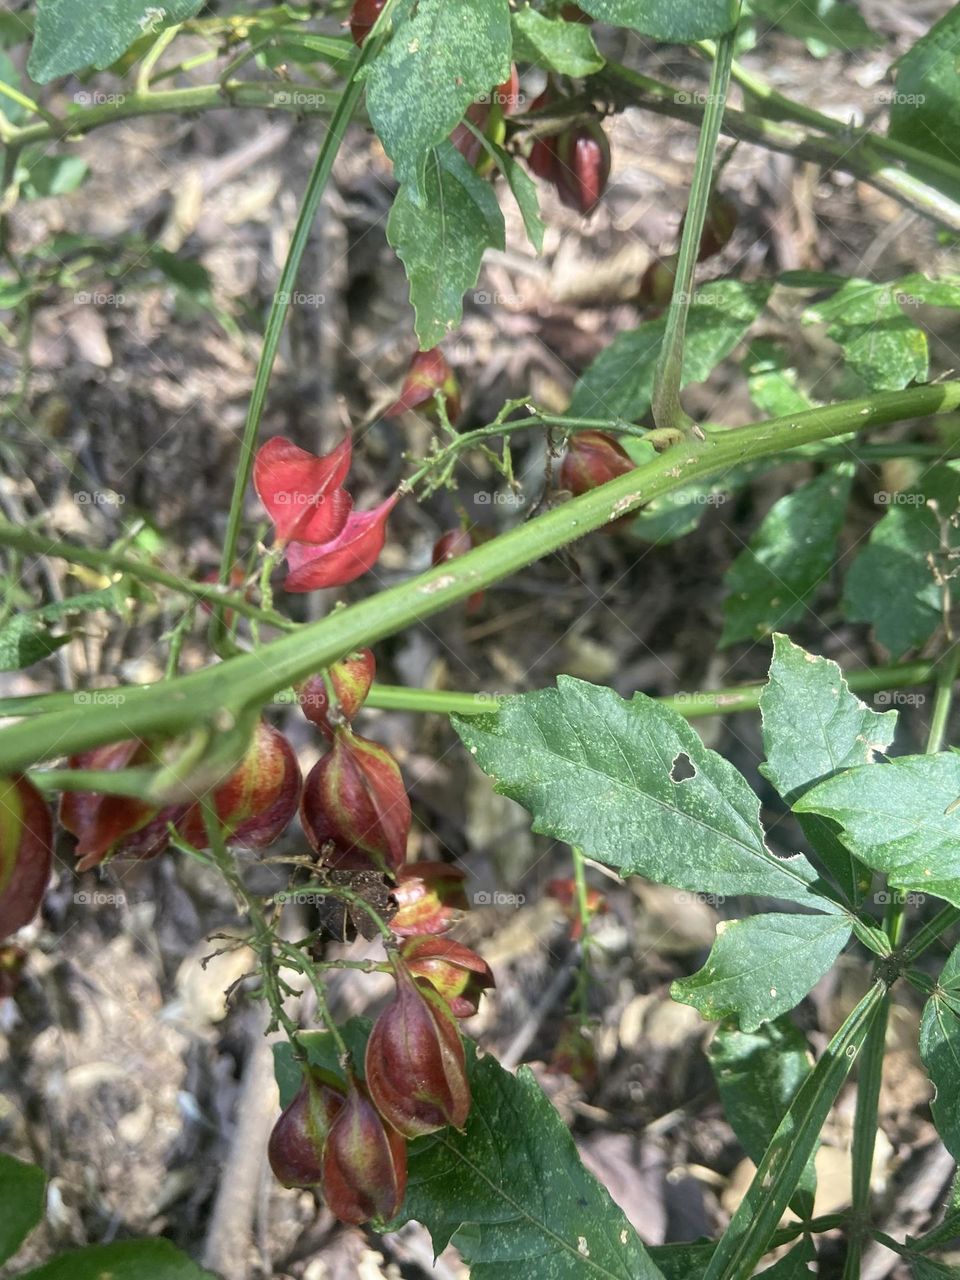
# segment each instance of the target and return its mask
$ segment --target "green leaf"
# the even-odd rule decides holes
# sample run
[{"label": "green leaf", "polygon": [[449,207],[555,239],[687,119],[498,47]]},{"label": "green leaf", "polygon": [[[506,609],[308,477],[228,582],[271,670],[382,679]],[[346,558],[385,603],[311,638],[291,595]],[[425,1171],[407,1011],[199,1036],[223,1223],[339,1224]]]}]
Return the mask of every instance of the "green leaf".
[{"label": "green leaf", "polygon": [[486,140],[493,154],[498,168],[504,176],[519,207],[528,239],[538,254],[542,252],[545,225],[540,215],[537,185],[529,176],[515,157],[493,142]]},{"label": "green leaf", "polygon": [[171,1243],[163,1239],[127,1241],[72,1250],[59,1255],[51,1262],[23,1274],[17,1280],[217,1280],[212,1273],[201,1268]]},{"label": "green leaf", "polygon": [[790,356],[785,347],[766,339],[761,339],[752,343],[744,363],[750,397],[760,413],[769,418],[784,417],[813,408],[813,403],[796,387],[796,370],[789,364]]},{"label": "green leaf", "polygon": [[881,41],[865,22],[854,4],[837,0],[751,0],[751,10],[787,33],[824,49],[837,49],[848,51],[860,47],[878,45]]},{"label": "green leaf", "polygon": [[957,74],[957,46],[960,39],[960,6],[954,5],[939,21],[907,51],[897,64],[896,93],[892,95],[889,131],[891,137],[946,160],[956,162],[956,141],[960,125],[960,85]]},{"label": "green leaf", "polygon": [[589,27],[579,23],[549,19],[527,5],[513,15],[513,53],[516,60],[529,62],[545,70],[576,77],[587,76],[601,69],[605,61],[598,51]]},{"label": "green leaf", "polygon": [[[302,1082],[302,1073],[289,1041],[278,1041],[273,1046],[274,1072],[278,1087],[281,1109],[285,1109],[293,1100]],[[306,1031],[301,1033],[299,1039],[307,1053],[307,1059],[312,1065],[323,1068],[335,1075],[344,1078],[336,1044],[328,1032]],[[349,1050],[354,1068],[362,1079],[365,1045],[373,1022],[368,1019],[353,1017],[341,1026],[341,1032]]]},{"label": "green leaf", "polygon": [[689,533],[698,526],[706,512],[713,508],[723,506],[735,492],[748,482],[751,468],[738,468],[725,473],[721,479],[674,490],[646,504],[631,527],[631,532],[636,538],[654,545],[666,545]]},{"label": "green leaf", "polygon": [[[23,93],[23,87],[20,75],[12,59],[0,45],[0,82]],[[10,123],[16,125],[22,123],[28,114],[28,109],[4,95],[0,100],[2,110]]]},{"label": "green leaf", "polygon": [[0,1216],[0,1265],[15,1254],[28,1235],[40,1222],[44,1214],[45,1175],[39,1167],[0,1152],[0,1202],[3,1206],[3,1212]]},{"label": "green leaf", "polygon": [[91,66],[101,70],[107,67],[148,31],[157,34],[163,29],[193,16],[201,9],[204,0],[164,0],[162,7],[142,0],[100,0],[93,16],[87,0],[37,0],[35,39],[28,63],[28,71],[32,79],[41,84]]},{"label": "green leaf", "polygon": [[[718,1028],[706,1051],[717,1085],[725,1115],[747,1155],[759,1165],[772,1137],[801,1085],[811,1073],[812,1059],[804,1036],[787,1017],[766,1023],[751,1033],[726,1026]],[[805,1169],[792,1203],[800,1216],[809,1216],[812,1211],[816,1178],[812,1157]]]},{"label": "green leaf", "polygon": [[584,1169],[568,1128],[525,1066],[512,1076],[491,1057],[478,1058],[469,1050],[473,1106],[463,1134],[448,1129],[410,1144],[407,1195],[397,1223],[415,1219],[428,1227],[438,1254],[452,1238],[470,1269],[471,1280],[501,1280],[514,1276],[536,1276],[538,1280],[581,1280],[589,1276],[642,1280],[660,1280],[661,1275],[625,1217],[596,1179]]},{"label": "green leaf", "polygon": [[903,756],[888,763],[858,766],[814,786],[793,807],[800,812],[813,812],[832,819],[841,826],[844,841],[862,862],[886,874],[891,884],[899,888],[938,896],[960,907],[960,806],[946,813],[960,796],[960,754],[950,752],[933,755]]},{"label": "green leaf", "polygon": [[69,640],[69,636],[53,636],[33,614],[22,614],[15,617],[0,629],[0,671],[21,670],[49,656]]},{"label": "green leaf", "polygon": [[68,194],[78,188],[89,175],[89,167],[82,157],[74,155],[59,156],[43,154],[39,147],[25,150],[18,163],[16,176],[21,188],[21,195],[26,200],[53,197]]},{"label": "green leaf", "polygon": [[410,287],[411,303],[415,309],[417,333],[423,350],[434,347],[461,320],[463,293],[477,283],[483,251],[489,246],[504,248],[504,219],[490,184],[480,178],[451,144],[445,142],[430,154],[423,175],[424,207],[415,205],[410,188],[402,186],[390,212],[386,235],[404,264]]},{"label": "green leaf", "polygon": [[812,1240],[808,1236],[797,1244],[781,1259],[770,1267],[759,1273],[757,1280],[767,1276],[767,1280],[800,1280],[804,1277],[810,1277],[814,1274],[810,1269],[810,1264],[817,1261],[817,1253]]},{"label": "green leaf", "polygon": [[[569,411],[572,416],[620,418],[636,422],[650,410],[656,366],[664,335],[666,318],[662,316],[618,335],[587,369],[575,387]],[[770,292],[769,284],[717,281],[703,287],[695,295],[689,311],[683,362],[683,385],[704,381],[716,365],[731,352],[763,309]]]},{"label": "green leaf", "polygon": [[928,373],[928,350],[925,332],[902,311],[896,284],[877,284],[855,278],[849,280],[829,299],[813,305],[804,313],[804,323],[827,323],[827,337],[841,345],[847,363],[864,381],[870,390],[891,390],[904,388],[912,381],[925,381]]},{"label": "green leaf", "polygon": [[734,0],[582,0],[580,8],[601,21],[634,29],[657,40],[668,42],[683,42],[715,37],[734,30],[740,5]]},{"label": "green leaf", "polygon": [[725,625],[718,645],[723,648],[739,641],[762,637],[802,616],[810,600],[836,560],[838,538],[842,528],[853,475],[851,464],[841,464],[777,501],[726,574],[725,582],[729,593],[724,602]]},{"label": "green leaf", "polygon": [[842,915],[768,913],[720,923],[715,943],[703,968],[692,976],[674,981],[670,991],[675,1000],[696,1007],[704,1018],[717,1021],[736,1016],[743,1031],[750,1032],[793,1008],[831,967],[850,936],[850,925]]},{"label": "green leaf", "polygon": [[880,492],[876,499],[885,501],[889,508],[872,530],[868,544],[857,556],[846,575],[843,602],[848,619],[872,623],[876,638],[897,659],[909,649],[923,645],[942,621],[942,591],[936,581],[929,561],[940,557],[942,536],[954,547],[960,544],[960,537],[951,521],[960,501],[960,473],[954,465],[933,468],[925,475],[922,488],[900,492]]},{"label": "green leaf", "polygon": [[402,23],[389,43],[370,66],[367,78],[367,107],[371,122],[393,163],[398,180],[408,188],[407,200],[413,207],[433,206],[438,192],[424,188],[423,163],[431,149],[448,137],[472,101],[506,80],[510,73],[512,44],[508,0],[420,0],[415,16]]},{"label": "green leaf", "polygon": [[665,1280],[694,1280],[702,1275],[716,1247],[714,1241],[698,1241],[691,1243],[670,1244],[650,1247],[648,1251],[654,1262],[659,1268]]},{"label": "green leaf", "polygon": [[[870,763],[892,743],[898,716],[896,710],[879,713],[868,708],[851,693],[836,662],[809,654],[784,635],[776,634],[768,681],[759,697],[766,762],[760,769],[787,804],[792,805],[814,784],[854,765]],[[870,878],[823,820],[814,814],[800,815],[801,826],[851,902],[856,903],[869,886]]]},{"label": "green leaf", "polygon": [[933,993],[925,1004],[921,1021],[919,1040],[920,1054],[936,1093],[931,1109],[935,1125],[944,1145],[955,1159],[960,1159],[960,944],[950,954],[941,972]]},{"label": "green leaf", "polygon": [[912,1280],[960,1280],[960,1267],[950,1265],[917,1255],[907,1255]]},{"label": "green leaf", "polygon": [[639,693],[628,703],[608,689],[560,675],[555,688],[505,698],[493,714],[451,720],[480,767],[493,776],[496,790],[518,801],[533,814],[533,830],[581,847],[587,854],[623,872],[695,892],[768,895],[826,908],[830,905],[811,888],[817,873],[802,856],[778,859],[765,846],[757,798],[732,764],[705,747],[694,729],[678,713]]}]

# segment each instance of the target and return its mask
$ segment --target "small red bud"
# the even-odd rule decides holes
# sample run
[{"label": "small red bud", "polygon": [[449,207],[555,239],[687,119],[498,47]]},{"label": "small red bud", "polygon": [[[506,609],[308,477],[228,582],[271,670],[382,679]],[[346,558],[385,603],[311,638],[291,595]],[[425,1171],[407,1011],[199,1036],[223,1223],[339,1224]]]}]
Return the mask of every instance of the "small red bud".
[{"label": "small red bud", "polygon": [[344,1103],[344,1093],[332,1078],[313,1068],[308,1068],[300,1088],[293,1100],[281,1114],[274,1126],[268,1144],[268,1157],[273,1172],[282,1185],[289,1187],[317,1186],[322,1180],[323,1149],[331,1126]]},{"label": "small red bud", "polygon": [[[351,721],[361,708],[369,693],[376,671],[375,657],[369,648],[361,648],[331,666],[326,673],[333,687],[340,713],[346,721]],[[298,685],[297,690],[300,705],[306,718],[322,730],[325,736],[331,739],[333,730],[329,720],[329,698],[326,682],[322,675],[315,675]]]},{"label": "small red bud", "polygon": [[22,775],[0,778],[0,941],[29,922],[39,909],[51,872],[53,839],[51,815],[46,803],[36,787]]},{"label": "small red bud", "polygon": [[[331,750],[316,763],[305,781],[301,806],[301,824],[314,849],[333,867],[367,869],[372,865],[383,872],[395,872],[404,862],[411,819],[410,805],[397,762],[387,749],[341,726],[336,729]],[[331,840],[336,847],[334,857],[324,847]]]},{"label": "small red bud", "polygon": [[378,1017],[368,1039],[365,1057],[365,1080],[378,1111],[390,1124],[407,1138],[423,1136],[449,1124],[462,1129],[470,1110],[471,1096],[466,1070],[464,1047],[455,1021],[442,997],[427,984],[418,982],[402,965],[398,965],[396,997]]},{"label": "small red bud", "polygon": [[394,895],[398,908],[391,921],[391,928],[397,936],[402,937],[443,933],[453,926],[468,908],[464,884],[465,877],[462,871],[445,863],[419,862],[406,865],[399,870]]},{"label": "small red bud", "polygon": [[[81,792],[66,792],[61,797],[59,815],[61,825],[76,838],[77,871],[83,871],[116,854],[142,859],[158,856],[169,844],[168,822],[183,813],[182,806],[160,811],[133,797]],[[155,753],[146,745],[138,740],[127,740],[97,747],[69,758],[69,768],[76,769],[118,771],[131,767],[156,763]]]},{"label": "small red bud", "polygon": [[510,116],[518,110],[522,98],[518,71],[515,63],[511,65],[511,71],[508,79],[496,87],[491,94],[493,104],[500,107],[504,116]]},{"label": "small red bud", "polygon": [[403,962],[415,978],[427,981],[448,1004],[452,1013],[458,1018],[471,1017],[476,1013],[484,990],[495,986],[495,980],[489,965],[474,951],[452,940],[431,936],[409,938],[402,946],[400,952]]},{"label": "small red bud", "polygon": [[602,126],[597,122],[576,125],[564,131],[557,140],[554,178],[561,201],[586,217],[595,210],[606,188],[610,170],[610,147]]},{"label": "small red bud", "polygon": [[387,0],[354,0],[349,19],[349,24],[352,38],[355,44],[360,48],[373,27]]},{"label": "small red bud", "polygon": [[[262,849],[278,838],[296,811],[300,790],[301,777],[296,755],[283,735],[264,721],[260,721],[242,763],[227,779],[213,790],[213,803],[227,843]],[[183,839],[197,848],[209,847],[202,806],[198,803],[191,806],[175,825]]]},{"label": "small red bud", "polygon": [[636,465],[615,438],[601,431],[587,430],[572,435],[568,442],[568,449],[560,468],[559,477],[560,486],[578,496],[632,470]]},{"label": "small red bud", "polygon": [[323,1159],[322,1194],[331,1212],[342,1222],[359,1225],[373,1219],[388,1220],[398,1212],[405,1194],[407,1174],[406,1144],[401,1134],[386,1125],[365,1090],[355,1079],[350,1079],[344,1105],[329,1129]]},{"label": "small red bud", "polygon": [[[556,134],[534,138],[526,164],[537,177],[547,181],[554,181],[557,163],[556,146]],[[556,100],[549,87],[530,104],[530,112],[533,113],[552,104]]]},{"label": "small red bud", "polygon": [[459,383],[455,374],[439,347],[426,351],[420,351],[414,355],[404,380],[398,400],[384,412],[384,417],[393,417],[407,411],[421,407],[428,418],[433,410],[435,417],[434,396],[438,392],[443,396],[448,418],[451,424],[455,424],[460,416],[461,403]]}]

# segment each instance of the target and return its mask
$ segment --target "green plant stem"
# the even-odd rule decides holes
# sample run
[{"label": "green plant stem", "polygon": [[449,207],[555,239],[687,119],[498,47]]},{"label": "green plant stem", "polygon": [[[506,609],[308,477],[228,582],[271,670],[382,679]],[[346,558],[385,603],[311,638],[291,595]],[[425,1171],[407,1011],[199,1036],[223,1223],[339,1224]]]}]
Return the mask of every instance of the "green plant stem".
[{"label": "green plant stem", "polygon": [[934,696],[934,702],[926,747],[927,754],[936,754],[943,749],[950,713],[952,707],[957,676],[960,665],[960,642],[955,641],[940,661]]},{"label": "green plant stem", "polygon": [[108,571],[122,573],[140,581],[157,584],[193,598],[219,604],[243,615],[286,631],[294,630],[299,626],[275,611],[261,609],[243,596],[214,583],[194,582],[148,562],[107,550],[90,549],[19,526],[0,518],[0,546],[7,546],[27,554],[60,558],[104,573]]},{"label": "green plant stem", "polygon": [[685,441],[632,471],[524,523],[461,556],[270,642],[256,651],[152,687],[123,687],[123,705],[62,709],[0,729],[0,772],[18,772],[39,761],[126,737],[169,737],[194,725],[214,727],[223,709],[236,719],[246,710],[257,710],[276,693],[325,668],[359,646],[370,645],[456,603],[647,502],[679,488],[790,447],[888,423],[960,408],[960,382],[946,382],[871,396],[709,435],[708,439]]},{"label": "green plant stem", "polygon": [[590,943],[589,929],[590,915],[584,853],[581,848],[572,845],[572,856],[574,876],[575,900],[580,937],[580,949],[575,996],[577,1010],[581,1020],[585,1022],[588,1014],[588,992],[590,977],[589,957]]},{"label": "green plant stem", "polygon": [[695,163],[679,252],[675,280],[656,372],[652,402],[653,419],[659,431],[690,430],[694,425],[680,403],[683,356],[687,319],[692,298],[695,272],[711,191],[714,160],[728,90],[733,53],[734,36],[732,32],[720,39],[712,68],[706,106],[701,126]]},{"label": "green plant stem", "polygon": [[960,908],[947,904],[933,918],[920,928],[901,950],[898,958],[904,967],[915,959],[942,937],[946,932],[960,921]]}]

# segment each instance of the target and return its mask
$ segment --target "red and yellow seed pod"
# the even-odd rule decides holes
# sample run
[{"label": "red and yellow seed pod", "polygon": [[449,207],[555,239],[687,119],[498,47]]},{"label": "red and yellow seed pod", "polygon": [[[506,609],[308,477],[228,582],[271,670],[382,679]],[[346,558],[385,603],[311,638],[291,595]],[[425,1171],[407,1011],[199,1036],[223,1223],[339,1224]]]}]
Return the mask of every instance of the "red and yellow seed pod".
[{"label": "red and yellow seed pod", "polygon": [[473,950],[453,940],[435,936],[418,936],[406,940],[400,950],[401,959],[414,978],[428,982],[447,1003],[456,1018],[472,1017],[477,1011],[482,992],[495,986],[494,976],[488,964]]},{"label": "red and yellow seed pod", "polygon": [[344,1090],[334,1078],[315,1068],[307,1067],[302,1084],[293,1100],[281,1114],[274,1126],[268,1144],[268,1157],[273,1173],[281,1184],[288,1187],[314,1186],[321,1183],[324,1148],[331,1126],[345,1103]]},{"label": "red and yellow seed pod", "polygon": [[53,833],[49,808],[36,787],[21,775],[0,778],[0,941],[29,922],[39,909],[51,872]]},{"label": "red and yellow seed pod", "polygon": [[[169,844],[168,822],[183,814],[183,805],[162,811],[134,797],[74,791],[63,793],[60,801],[59,818],[61,825],[76,838],[77,871],[86,870],[117,854],[142,859],[158,856]],[[157,755],[148,745],[138,740],[125,740],[117,743],[103,745],[70,757],[68,763],[71,769],[119,772],[125,769],[158,764]]]},{"label": "red and yellow seed pod", "polygon": [[434,397],[438,393],[442,396],[449,421],[454,425],[460,416],[461,402],[459,382],[441,349],[437,347],[430,350],[417,352],[413,358],[403,382],[399,399],[384,412],[384,417],[393,417],[414,409],[421,409],[429,417],[432,410],[435,417]]},{"label": "red and yellow seed pod", "polygon": [[321,1188],[323,1197],[334,1216],[343,1222],[358,1225],[374,1219],[383,1221],[392,1218],[399,1210],[405,1194],[407,1175],[406,1143],[400,1133],[386,1124],[365,1089],[354,1077],[348,1083],[345,1102],[330,1128],[324,1150]]},{"label": "red and yellow seed pod", "polygon": [[568,490],[576,497],[634,469],[636,465],[616,439],[603,431],[586,430],[571,436],[568,441],[567,452],[562,462],[559,473],[559,481],[561,488]]},{"label": "red and yellow seed pod", "polygon": [[[356,716],[368,696],[376,671],[376,661],[370,648],[361,648],[331,666],[326,673],[332,687],[340,715],[349,722]],[[330,711],[327,683],[322,675],[313,675],[297,686],[298,702],[306,718],[323,732],[326,737],[331,738],[334,730],[329,717]]]},{"label": "red and yellow seed pod", "polygon": [[463,872],[447,864],[431,862],[409,863],[399,870],[394,896],[399,907],[391,921],[391,930],[399,937],[441,934],[450,929],[468,908]]}]

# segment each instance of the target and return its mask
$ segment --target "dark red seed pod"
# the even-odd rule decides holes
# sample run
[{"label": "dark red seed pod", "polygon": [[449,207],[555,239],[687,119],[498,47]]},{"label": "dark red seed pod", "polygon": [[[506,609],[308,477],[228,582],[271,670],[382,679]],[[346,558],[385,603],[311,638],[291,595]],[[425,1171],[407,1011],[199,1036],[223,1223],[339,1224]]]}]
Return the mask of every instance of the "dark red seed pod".
[{"label": "dark red seed pod", "polygon": [[361,47],[376,21],[387,0],[354,0],[349,19],[349,25],[352,38],[355,44]]},{"label": "dark red seed pod", "polygon": [[362,1085],[352,1078],[349,1083],[345,1103],[330,1128],[323,1156],[322,1194],[331,1212],[342,1222],[359,1225],[372,1219],[389,1220],[399,1211],[405,1194],[407,1175],[406,1143],[400,1133],[386,1125]]},{"label": "dark red seed pod", "polygon": [[[476,167],[484,152],[483,142],[465,122],[461,121],[454,129],[450,136],[450,142],[463,156],[471,167]],[[474,125],[481,134],[486,134],[491,111],[489,102],[474,102],[467,108],[465,119]]]},{"label": "dark red seed pod", "polygon": [[398,400],[384,412],[384,417],[394,417],[404,412],[419,408],[429,417],[432,409],[435,414],[434,397],[439,392],[444,399],[447,415],[451,424],[455,424],[460,416],[461,403],[459,381],[439,347],[430,350],[417,352],[412,360],[404,380]]},{"label": "dark red seed pod", "polygon": [[[527,161],[528,166],[536,176],[546,181],[554,181],[556,173],[557,159],[556,148],[557,136],[555,134],[535,137]],[[530,112],[534,113],[556,101],[549,87],[530,104]]]},{"label": "dark red seed pod", "polygon": [[495,980],[489,965],[475,951],[450,939],[433,936],[422,936],[408,939],[401,947],[400,954],[405,965],[414,978],[428,982],[447,1003],[456,1018],[472,1017],[477,1011],[483,991],[495,987]]},{"label": "dark red seed pod", "polygon": [[[410,804],[396,760],[387,749],[341,726],[336,729],[330,751],[313,767],[305,782],[301,806],[301,822],[314,849],[334,867],[365,869],[374,868],[393,874],[404,863],[411,820]],[[332,841],[338,856],[330,857],[325,845]]]},{"label": "dark red seed pod", "polygon": [[[434,566],[454,559],[474,548],[474,539],[468,531],[461,528],[447,530],[435,543],[432,554],[431,562]],[[468,597],[465,606],[465,611],[468,616],[475,614],[482,605],[485,593],[479,590]]]},{"label": "dark red seed pod", "polygon": [[609,143],[599,121],[574,125],[560,134],[556,144],[556,162],[554,177],[561,202],[587,217],[594,211],[606,189],[609,177],[611,160]]},{"label": "dark red seed pod", "polygon": [[493,105],[500,107],[504,116],[510,116],[518,111],[522,97],[518,70],[516,64],[512,64],[509,78],[494,89],[491,95]]},{"label": "dark red seed pod", "polygon": [[574,434],[569,439],[567,452],[560,467],[559,478],[560,486],[568,490],[576,497],[634,469],[635,464],[617,440],[609,434],[600,431],[588,430]]},{"label": "dark red seed pod", "polygon": [[38,910],[50,876],[52,861],[52,822],[49,808],[37,788],[22,775],[0,778],[0,941],[13,933],[31,920]]},{"label": "dark red seed pod", "polygon": [[418,1137],[448,1125],[462,1128],[470,1111],[471,1097],[463,1044],[456,1022],[442,997],[426,983],[418,983],[402,963],[397,966],[397,988],[395,998],[378,1017],[368,1039],[365,1057],[365,1081],[379,1113],[406,1138]]},{"label": "dark red seed pod", "polygon": [[273,1172],[282,1185],[301,1187],[319,1185],[322,1179],[323,1153],[329,1130],[345,1101],[344,1091],[333,1078],[315,1068],[308,1068],[300,1088],[293,1100],[281,1114],[274,1126],[268,1144],[268,1158]]},{"label": "dark red seed pod", "polygon": [[[361,648],[331,666],[326,673],[332,686],[340,715],[347,721],[351,721],[360,710],[368,695],[376,672],[376,661],[370,648]],[[297,686],[298,700],[305,717],[319,728],[329,739],[334,732],[329,717],[329,696],[326,682],[322,675],[315,675]]]},{"label": "dark red seed pod", "polygon": [[[726,197],[716,192],[712,192],[698,249],[697,261],[702,262],[719,253],[727,245],[737,226],[739,215],[736,205]],[[685,217],[680,226],[681,236],[685,221]]]},{"label": "dark red seed pod", "polygon": [[[77,870],[83,871],[117,854],[142,859],[158,856],[169,844],[168,821],[183,814],[183,805],[162,811],[136,798],[83,792],[66,792],[61,796],[59,815],[61,825],[78,839],[75,852],[78,859]],[[136,740],[126,740],[116,743],[103,745],[70,757],[68,762],[71,769],[118,771],[128,768],[158,763],[155,754],[146,744]]]},{"label": "dark red seed pod", "polygon": [[667,307],[671,300],[676,279],[677,255],[670,255],[663,259],[654,259],[647,267],[641,277],[636,300],[642,305],[661,307]]},{"label": "dark red seed pod", "polygon": [[468,908],[463,872],[449,864],[434,862],[409,863],[399,870],[394,895],[398,908],[391,921],[391,929],[399,937],[444,933],[454,925]]},{"label": "dark red seed pod", "polygon": [[589,24],[593,22],[593,18],[582,10],[577,4],[564,4],[561,9],[561,16],[565,21],[585,24]]}]

